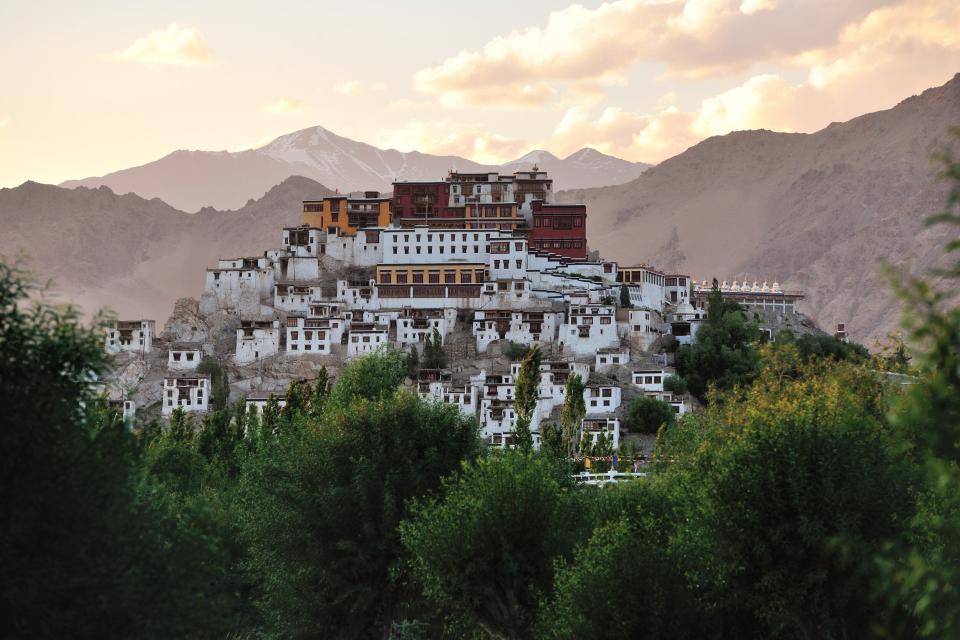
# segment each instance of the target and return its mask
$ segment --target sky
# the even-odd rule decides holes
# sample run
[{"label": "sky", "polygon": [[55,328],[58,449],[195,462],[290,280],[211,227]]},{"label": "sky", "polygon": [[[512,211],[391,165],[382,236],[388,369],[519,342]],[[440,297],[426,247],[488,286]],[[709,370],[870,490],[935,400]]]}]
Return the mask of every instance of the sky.
[{"label": "sky", "polygon": [[13,187],[27,180],[51,183],[97,175],[150,162],[178,149],[237,150],[255,148],[282,134],[315,125],[385,148],[460,155],[482,162],[504,162],[538,147],[564,157],[586,145],[634,161],[661,162],[709,136],[742,129],[812,132],[833,122],[889,107],[960,72],[960,3],[955,0],[621,0],[598,2],[489,0],[475,4],[457,2],[193,1],[168,0],[164,2],[7,0],[0,2],[0,187]]}]

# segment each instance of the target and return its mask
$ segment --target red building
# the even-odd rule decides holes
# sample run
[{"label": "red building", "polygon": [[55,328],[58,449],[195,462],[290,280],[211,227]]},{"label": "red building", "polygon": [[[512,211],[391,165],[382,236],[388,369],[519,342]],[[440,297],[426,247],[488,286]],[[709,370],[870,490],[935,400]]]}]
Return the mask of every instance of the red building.
[{"label": "red building", "polygon": [[401,181],[393,184],[393,194],[392,211],[395,219],[415,219],[419,222],[427,222],[432,218],[455,217],[463,216],[462,209],[455,211],[451,211],[449,206],[450,196],[450,184],[444,181],[414,182]]},{"label": "red building", "polygon": [[549,252],[566,257],[577,259],[587,259],[586,222],[586,206],[581,204],[548,204],[538,200],[531,203],[533,224],[529,242],[530,248]]}]

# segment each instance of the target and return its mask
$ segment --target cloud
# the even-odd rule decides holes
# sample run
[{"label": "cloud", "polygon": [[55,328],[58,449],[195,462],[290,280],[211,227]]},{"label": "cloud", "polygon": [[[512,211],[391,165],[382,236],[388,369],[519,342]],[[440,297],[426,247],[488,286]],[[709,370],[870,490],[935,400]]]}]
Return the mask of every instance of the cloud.
[{"label": "cloud", "polygon": [[413,76],[416,90],[439,97],[444,106],[499,107],[536,106],[546,103],[562,86],[595,89],[604,85],[625,83],[632,65],[641,61],[662,66],[668,74],[692,78],[740,72],[759,62],[782,59],[834,43],[846,25],[863,18],[872,9],[893,0],[723,0],[691,0],[668,2],[657,0],[617,0],[589,9],[577,4],[550,14],[544,27],[532,27],[493,38],[478,50],[459,52],[438,65],[420,70]]},{"label": "cloud", "polygon": [[8,123],[8,122],[6,119],[0,118],[0,129],[2,129],[6,127]]},{"label": "cloud", "polygon": [[190,27],[182,27],[174,22],[165,29],[156,30],[140,38],[119,54],[121,60],[151,64],[161,64],[185,66],[197,66],[211,64],[213,57],[203,34]]},{"label": "cloud", "polygon": [[960,6],[952,0],[906,0],[900,4],[876,9],[859,21],[845,28],[834,44],[801,52],[791,60],[793,65],[807,72],[804,80],[790,83],[781,72],[758,74],[729,89],[703,98],[696,109],[683,111],[673,105],[654,113],[639,113],[608,106],[597,114],[581,106],[568,109],[546,145],[560,155],[587,146],[628,159],[656,162],[680,152],[704,138],[737,130],[761,128],[794,132],[814,132],[834,121],[844,121],[864,113],[889,108],[905,97],[946,81],[960,66]]},{"label": "cloud", "polygon": [[386,90],[386,84],[381,81],[377,81],[368,83],[354,80],[350,81],[344,81],[337,84],[334,89],[338,93],[344,95],[359,95]]},{"label": "cloud", "polygon": [[402,151],[418,151],[440,155],[455,155],[467,158],[483,164],[499,164],[516,158],[532,148],[528,142],[485,132],[479,127],[468,127],[461,130],[447,119],[434,122],[412,121],[407,123],[400,129],[387,129],[380,131],[377,145],[383,148],[395,148]]},{"label": "cloud", "polygon": [[264,110],[267,114],[284,116],[289,115],[299,115],[304,113],[306,109],[306,105],[303,100],[292,98],[282,98],[265,106]]}]

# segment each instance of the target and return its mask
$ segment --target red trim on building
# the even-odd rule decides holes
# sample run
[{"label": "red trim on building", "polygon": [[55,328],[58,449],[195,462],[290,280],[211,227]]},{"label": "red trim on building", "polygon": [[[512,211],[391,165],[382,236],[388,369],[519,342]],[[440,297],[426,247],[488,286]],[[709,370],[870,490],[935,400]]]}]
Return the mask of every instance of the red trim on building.
[{"label": "red trim on building", "polygon": [[574,205],[548,204],[541,201],[534,201],[531,206],[533,214],[533,225],[529,243],[530,249],[536,249],[575,259],[587,259],[586,212],[586,205],[578,204]]}]

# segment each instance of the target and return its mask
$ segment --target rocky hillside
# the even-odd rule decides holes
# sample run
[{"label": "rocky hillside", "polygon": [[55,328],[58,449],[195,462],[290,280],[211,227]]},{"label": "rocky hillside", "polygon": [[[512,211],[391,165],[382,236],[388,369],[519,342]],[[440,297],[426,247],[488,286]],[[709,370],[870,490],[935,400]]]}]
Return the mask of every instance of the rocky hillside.
[{"label": "rocky hillside", "polygon": [[560,200],[586,202],[589,213],[589,234],[592,247],[625,263],[644,261],[670,269],[681,269],[700,279],[778,280],[788,288],[803,289],[809,294],[804,308],[826,329],[844,321],[855,338],[869,342],[895,327],[900,313],[881,271],[885,262],[921,270],[930,267],[942,252],[949,228],[924,226],[925,217],[943,208],[948,185],[935,180],[937,166],[930,157],[956,143],[947,130],[960,122],[960,74],[946,84],[905,100],[894,108],[833,124],[813,134],[788,134],[765,131],[743,131],[709,139],[645,172],[636,180],[620,186],[562,193]]},{"label": "rocky hillside", "polygon": [[7,257],[23,256],[26,265],[40,281],[53,280],[52,292],[58,300],[76,302],[88,313],[107,306],[124,316],[154,318],[161,322],[167,318],[175,300],[186,295],[199,296],[204,287],[204,269],[215,265],[217,258],[261,253],[264,247],[279,244],[281,226],[301,223],[301,200],[329,195],[331,190],[307,178],[292,176],[270,190],[261,198],[233,211],[205,209],[196,214],[185,214],[157,199],[146,200],[134,194],[117,195],[106,187],[69,189],[29,182],[14,189],[0,189],[0,222],[5,230],[0,236],[0,255]]},{"label": "rocky hillside", "polygon": [[[340,136],[318,125],[281,136],[261,148],[244,152],[210,151],[176,151],[154,162],[97,177],[67,181],[59,185],[67,188],[107,186],[116,193],[135,193],[146,198],[157,197],[183,211],[196,211],[202,207],[237,208],[251,198],[259,198],[273,186],[290,176],[305,176],[343,192],[362,190],[390,191],[394,179],[421,180],[438,180],[453,168],[463,171],[512,171],[533,165],[532,154],[502,166],[482,165],[461,157],[385,150]],[[556,189],[595,187],[626,182],[638,176],[648,165],[626,161],[589,149],[584,149],[562,160],[546,152],[533,152],[543,156],[540,166],[554,174]]]}]

